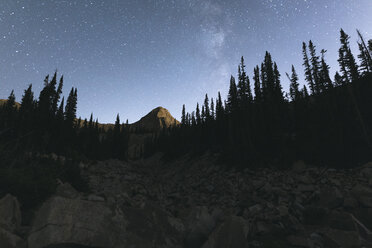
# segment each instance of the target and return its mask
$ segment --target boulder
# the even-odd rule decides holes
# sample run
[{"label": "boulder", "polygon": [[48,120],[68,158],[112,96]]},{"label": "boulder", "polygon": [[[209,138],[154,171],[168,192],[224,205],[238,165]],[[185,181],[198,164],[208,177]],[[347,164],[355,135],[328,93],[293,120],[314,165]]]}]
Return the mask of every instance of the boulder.
[{"label": "boulder", "polygon": [[352,190],[352,192],[354,196],[363,207],[365,207],[372,208],[372,189],[368,187],[358,184]]},{"label": "boulder", "polygon": [[201,207],[196,207],[192,210],[187,219],[188,220],[186,225],[187,232],[185,242],[186,247],[199,247],[207,240],[210,233],[212,232],[216,225],[216,216],[214,216],[208,212],[208,208],[205,206],[199,206]]},{"label": "boulder", "polygon": [[124,232],[123,228],[113,221],[114,213],[101,202],[91,202],[86,200],[65,198],[58,196],[54,196],[45,202],[38,211],[34,219],[28,239],[29,248],[41,248],[49,246],[55,246],[63,244],[70,244],[83,246],[106,247],[117,247],[117,244],[122,243],[121,237]]},{"label": "boulder", "polygon": [[338,245],[338,247],[349,248],[357,248],[361,247],[361,241],[359,237],[359,235],[357,231],[346,231],[334,229],[329,229],[323,233],[326,238],[327,238]]},{"label": "boulder", "polygon": [[0,228],[0,247],[3,248],[26,248],[26,242],[22,239],[16,235],[4,229]]},{"label": "boulder", "polygon": [[233,216],[227,220],[214,230],[212,234],[209,237],[206,243],[201,248],[237,248],[235,247],[243,248],[248,247],[248,243],[247,239],[248,231],[249,231],[244,219],[241,217]]},{"label": "boulder", "polygon": [[9,194],[5,195],[0,201],[0,227],[10,232],[11,233],[13,233],[20,227],[21,223],[21,216],[20,205],[16,197],[13,196]]},{"label": "boulder", "polygon": [[316,203],[318,206],[330,209],[333,209],[342,206],[344,199],[344,198],[340,191],[335,187],[322,187],[318,196],[318,199]]}]

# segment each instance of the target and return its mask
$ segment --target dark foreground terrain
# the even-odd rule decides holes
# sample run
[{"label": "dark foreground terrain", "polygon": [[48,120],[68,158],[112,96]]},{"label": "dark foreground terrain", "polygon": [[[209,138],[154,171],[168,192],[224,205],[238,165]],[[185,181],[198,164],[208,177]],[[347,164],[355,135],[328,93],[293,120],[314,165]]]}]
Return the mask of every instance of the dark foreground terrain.
[{"label": "dark foreground terrain", "polygon": [[218,165],[213,154],[197,158],[184,157],[172,162],[163,162],[157,154],[149,159],[132,162],[122,162],[115,160],[80,163],[81,175],[87,180],[90,189],[89,193],[78,192],[70,184],[60,181],[55,193],[34,210],[30,222],[21,221],[22,215],[17,198],[8,194],[0,200],[0,248],[23,247],[33,248],[76,247],[201,247],[205,248],[270,247],[372,247],[372,163],[354,169],[340,170],[313,167],[300,162],[295,163],[290,170],[264,169],[237,171],[225,169],[223,165]]}]

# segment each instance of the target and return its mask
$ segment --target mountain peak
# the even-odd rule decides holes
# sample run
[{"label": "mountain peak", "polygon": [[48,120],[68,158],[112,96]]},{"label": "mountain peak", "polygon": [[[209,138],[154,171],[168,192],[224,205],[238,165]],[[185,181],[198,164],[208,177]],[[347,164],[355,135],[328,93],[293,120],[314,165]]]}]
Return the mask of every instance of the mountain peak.
[{"label": "mountain peak", "polygon": [[132,127],[144,129],[147,131],[158,131],[165,127],[167,128],[172,126],[179,125],[179,121],[176,120],[170,113],[167,109],[160,106],[151,111],[145,116],[143,117],[138,121],[131,125],[134,126]]}]

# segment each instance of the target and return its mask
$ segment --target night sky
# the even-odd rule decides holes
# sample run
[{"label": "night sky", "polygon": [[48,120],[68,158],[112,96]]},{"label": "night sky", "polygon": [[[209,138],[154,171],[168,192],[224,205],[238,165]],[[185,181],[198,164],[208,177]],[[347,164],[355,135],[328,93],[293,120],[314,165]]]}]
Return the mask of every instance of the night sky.
[{"label": "night sky", "polygon": [[65,0],[29,0],[25,1],[1,0],[0,9],[0,98],[6,98],[13,88],[19,102],[26,86],[32,82],[37,98],[45,76],[56,70],[65,77],[64,95],[68,95],[71,86],[78,87],[78,116],[88,117],[92,111],[100,122],[114,122],[116,114],[120,113],[122,121],[134,122],[157,106],[168,108],[176,118],[180,117],[182,104],[186,104],[186,111],[194,110],[197,101],[202,102],[205,93],[214,98],[219,90],[225,98],[227,93],[230,74],[236,75],[240,56],[245,56],[249,76],[252,80],[253,67],[262,62],[265,50],[270,51],[280,70],[284,89],[288,90],[288,82],[284,72],[290,72],[291,63],[295,65],[298,73],[303,78],[301,50],[302,41],[313,40],[318,49],[327,49],[327,60],[332,68],[332,74],[338,69],[337,52],[339,45],[339,30],[341,26],[351,37],[353,54],[358,55],[355,28],[359,28],[367,39],[372,39],[372,0],[366,0],[172,0],[109,0],[105,1]]}]

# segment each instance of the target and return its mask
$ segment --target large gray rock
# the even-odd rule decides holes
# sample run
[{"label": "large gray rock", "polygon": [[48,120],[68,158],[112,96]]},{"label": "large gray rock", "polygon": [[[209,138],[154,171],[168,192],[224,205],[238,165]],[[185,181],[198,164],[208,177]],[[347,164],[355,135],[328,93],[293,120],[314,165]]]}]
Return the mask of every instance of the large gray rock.
[{"label": "large gray rock", "polygon": [[244,218],[233,216],[216,228],[210,236],[208,240],[201,248],[237,248],[235,247],[243,248],[247,248],[248,246],[247,236],[248,232],[248,227],[245,222]]},{"label": "large gray rock", "polygon": [[16,235],[4,229],[0,228],[0,247],[3,248],[24,248],[26,247],[26,243],[23,239]]},{"label": "large gray rock", "polygon": [[212,214],[208,212],[208,208],[204,206],[199,206],[201,207],[196,207],[192,210],[187,219],[187,231],[185,243],[187,247],[199,247],[207,240],[210,233],[212,232],[216,225],[216,218]]},{"label": "large gray rock", "polygon": [[8,194],[0,200],[0,227],[12,233],[13,233],[20,227],[21,223],[21,216],[20,205],[17,199],[13,196],[9,194]]},{"label": "large gray rock", "polygon": [[103,247],[119,247],[118,244],[122,241],[120,237],[121,232],[124,231],[121,227],[114,222],[114,213],[101,202],[91,202],[79,199],[73,199],[56,196],[45,202],[36,214],[28,240],[29,248],[41,248],[49,246],[64,244],[71,244],[84,246]]}]

